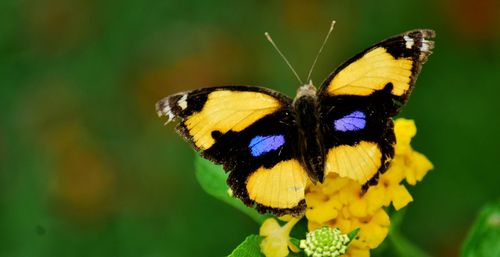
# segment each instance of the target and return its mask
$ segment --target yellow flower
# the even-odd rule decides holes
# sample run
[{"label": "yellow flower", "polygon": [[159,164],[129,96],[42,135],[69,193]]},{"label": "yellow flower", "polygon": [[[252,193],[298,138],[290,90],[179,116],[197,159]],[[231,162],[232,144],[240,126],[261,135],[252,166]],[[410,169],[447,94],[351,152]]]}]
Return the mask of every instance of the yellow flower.
[{"label": "yellow flower", "polygon": [[414,199],[402,183],[404,179],[410,185],[414,185],[421,180],[433,166],[426,157],[412,149],[410,142],[417,132],[413,120],[399,119],[395,121],[395,133],[397,141],[395,148],[395,155],[390,167],[385,173],[380,176],[378,184],[371,187],[363,194],[359,182],[346,178],[342,178],[335,174],[328,174],[323,184],[310,185],[306,193],[308,228],[311,231],[327,225],[334,228],[339,228],[344,234],[356,228],[361,228],[358,237],[352,241],[345,256],[356,257],[366,257],[370,256],[369,250],[378,247],[387,236],[390,224],[390,218],[383,208],[392,205],[397,211],[405,206]]},{"label": "yellow flower", "polygon": [[269,218],[263,222],[260,228],[260,235],[264,237],[260,245],[261,251],[266,257],[284,257],[288,256],[289,252],[289,248],[296,252],[298,250],[290,243],[290,239],[289,235],[293,227],[301,218],[291,218],[284,226],[280,226],[276,219],[272,218]]}]

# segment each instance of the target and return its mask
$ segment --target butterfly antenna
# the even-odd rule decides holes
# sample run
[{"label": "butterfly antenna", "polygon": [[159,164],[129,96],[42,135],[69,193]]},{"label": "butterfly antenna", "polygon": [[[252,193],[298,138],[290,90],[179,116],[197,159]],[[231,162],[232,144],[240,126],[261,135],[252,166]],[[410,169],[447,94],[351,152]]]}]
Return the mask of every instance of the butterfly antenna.
[{"label": "butterfly antenna", "polygon": [[279,49],[272,39],[269,33],[267,32],[265,32],[265,35],[268,40],[272,45],[275,49],[280,55],[289,67],[298,80],[301,84],[305,84],[303,82],[295,70],[287,59]]},{"label": "butterfly antenna", "polygon": [[330,27],[328,32],[318,52],[310,69],[308,74],[307,81],[310,81],[310,78],[313,70],[320,55],[325,45],[328,40],[330,35],[334,28],[336,22],[337,21],[333,20]]}]

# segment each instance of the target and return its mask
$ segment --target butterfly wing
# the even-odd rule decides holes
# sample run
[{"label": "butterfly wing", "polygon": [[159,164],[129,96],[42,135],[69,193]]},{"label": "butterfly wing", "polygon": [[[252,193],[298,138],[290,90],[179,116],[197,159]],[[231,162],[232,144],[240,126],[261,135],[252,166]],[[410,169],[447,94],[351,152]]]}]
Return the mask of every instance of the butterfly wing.
[{"label": "butterfly wing", "polygon": [[277,92],[265,88],[246,86],[223,86],[184,92],[167,97],[158,102],[156,108],[160,116],[167,116],[168,121],[178,120],[177,131],[182,136],[204,157],[218,164],[222,164],[225,170],[229,172],[228,183],[234,194],[249,206],[255,206],[260,213],[269,211],[275,214],[299,214],[305,209],[304,192],[307,179],[307,173],[297,160],[297,131],[291,106],[291,99]]},{"label": "butterfly wing", "polygon": [[385,171],[394,154],[394,148],[395,140],[392,117],[396,115],[407,101],[423,64],[431,53],[434,44],[431,40],[435,34],[433,30],[414,30],[387,39],[358,54],[337,68],[321,86],[318,95],[326,153],[325,160],[325,175],[331,172],[354,179],[366,186],[375,183],[379,174]]}]

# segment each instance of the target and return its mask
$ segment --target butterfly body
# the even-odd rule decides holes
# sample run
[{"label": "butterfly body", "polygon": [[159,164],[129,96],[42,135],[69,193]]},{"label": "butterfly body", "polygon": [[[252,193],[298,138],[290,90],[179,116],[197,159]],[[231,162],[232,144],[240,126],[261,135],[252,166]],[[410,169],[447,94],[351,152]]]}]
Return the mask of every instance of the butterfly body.
[{"label": "butterfly body", "polygon": [[301,156],[301,163],[305,168],[309,176],[313,182],[323,182],[324,178],[324,153],[322,136],[317,98],[317,90],[312,84],[308,84],[299,88],[296,96],[293,102],[293,106],[296,119],[296,125],[299,135],[297,145],[298,152],[296,156]]},{"label": "butterfly body", "polygon": [[263,213],[300,215],[306,208],[304,196],[308,181],[321,183],[328,174],[332,173],[357,181],[364,189],[377,182],[378,176],[387,169],[394,154],[395,139],[392,119],[406,102],[422,66],[431,52],[434,43],[428,39],[435,37],[432,30],[414,30],[387,39],[363,51],[340,66],[317,89],[310,83],[299,88],[294,99],[267,88],[251,86],[221,86],[198,89],[169,96],[159,101],[156,106],[159,116],[167,116],[167,122],[178,120],[177,131],[185,139],[205,158],[222,165],[229,174],[227,182],[236,197]]}]

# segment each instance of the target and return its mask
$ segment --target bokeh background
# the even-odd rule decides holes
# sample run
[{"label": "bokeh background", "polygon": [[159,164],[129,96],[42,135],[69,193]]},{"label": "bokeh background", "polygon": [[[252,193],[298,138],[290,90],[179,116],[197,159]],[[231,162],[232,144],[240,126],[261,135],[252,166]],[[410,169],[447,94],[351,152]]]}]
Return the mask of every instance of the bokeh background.
[{"label": "bokeh background", "polygon": [[146,1],[48,0],[1,0],[0,8],[0,256],[18,257],[49,256],[225,256],[249,234],[258,232],[258,225],[238,211],[204,193],[196,182],[193,165],[194,152],[173,130],[172,124],[164,127],[154,111],[154,103],[162,97],[178,91],[220,84],[259,84],[293,95],[299,84],[262,34],[268,30],[302,76],[306,74],[332,19],[337,20],[337,25],[313,75],[313,81],[318,85],[341,62],[381,39],[413,28],[431,28],[437,31],[436,48],[423,70],[411,99],[401,115],[416,120],[419,132],[413,143],[415,148],[428,156],[435,166],[422,183],[411,189],[415,201],[408,206],[402,230],[415,243],[434,256],[458,256],[459,247],[480,207],[491,200],[500,198],[500,116],[500,8],[497,0],[327,1],[195,1],[151,0]]}]

